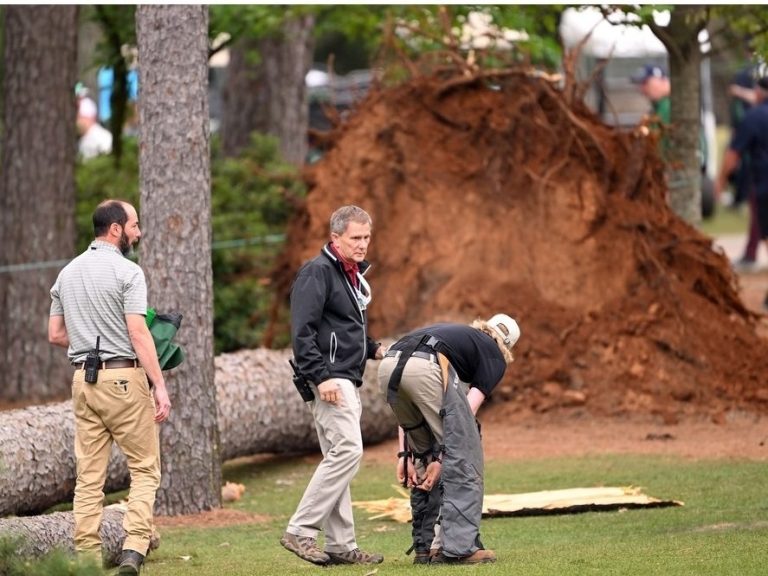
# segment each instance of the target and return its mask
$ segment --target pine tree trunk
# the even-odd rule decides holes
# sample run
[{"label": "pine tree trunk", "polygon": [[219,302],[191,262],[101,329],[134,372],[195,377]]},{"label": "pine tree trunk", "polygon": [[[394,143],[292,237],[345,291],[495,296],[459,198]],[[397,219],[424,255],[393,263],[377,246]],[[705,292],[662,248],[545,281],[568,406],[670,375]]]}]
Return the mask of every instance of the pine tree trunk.
[{"label": "pine tree trunk", "polygon": [[[19,545],[16,551],[17,555],[23,558],[41,557],[58,548],[74,554],[74,518],[72,512],[57,512],[41,516],[0,519],[0,535],[19,538]],[[121,554],[125,533],[122,525],[124,510],[121,506],[111,506],[105,509],[100,528],[100,535],[102,539],[102,557],[106,565],[116,565]],[[159,547],[159,539],[155,537],[150,542],[150,551]]]},{"label": "pine tree trunk", "polygon": [[222,90],[221,139],[221,148],[224,155],[228,157],[235,157],[249,144],[251,133],[256,130],[259,101],[256,97],[260,86],[259,71],[257,67],[249,63],[249,55],[257,51],[258,42],[248,38],[239,40],[232,45],[229,50],[230,57],[226,70],[225,82]]},{"label": "pine tree trunk", "polygon": [[682,62],[670,54],[670,70],[676,80],[675,96],[671,102],[670,123],[671,127],[669,157],[670,171],[670,204],[674,212],[693,226],[701,222],[701,165],[699,140],[701,128],[700,105],[700,71],[701,57],[697,38],[694,36],[694,45],[689,45]]},{"label": "pine tree trunk", "polygon": [[251,133],[256,131],[273,135],[279,139],[281,154],[285,160],[295,165],[303,165],[307,153],[308,107],[305,77],[310,67],[313,48],[314,15],[303,15],[286,20],[280,32],[260,40],[244,39],[237,43],[232,49],[223,96],[222,148],[226,156],[235,156],[249,144]]},{"label": "pine tree trunk", "polygon": [[10,5],[5,8],[2,165],[0,179],[0,374],[0,399],[11,401],[26,399],[38,401],[66,395],[71,383],[71,373],[65,353],[47,343],[47,323],[50,307],[50,290],[62,265],[23,266],[27,264],[68,259],[75,255],[75,193],[74,170],[77,139],[76,135],[74,91],[77,69],[77,6],[32,6]]},{"label": "pine tree trunk", "polygon": [[671,88],[671,103],[668,152],[669,200],[670,206],[677,215],[694,226],[701,221],[701,170],[700,147],[701,115],[701,81],[700,74],[702,58],[698,37],[706,22],[706,13],[704,7],[691,5],[681,6],[672,9],[670,22],[666,29],[666,34],[660,37],[668,51]]},{"label": "pine tree trunk", "polygon": [[140,165],[141,215],[147,239],[142,251],[141,263],[147,275],[150,305],[162,311],[179,311],[185,317],[178,341],[186,349],[187,359],[167,380],[173,409],[170,418],[161,428],[162,478],[156,501],[156,511],[168,515],[191,514],[220,506],[221,465],[214,379],[212,270],[210,251],[211,241],[210,149],[208,88],[208,6],[180,6],[140,5],[137,10],[137,32],[140,66]]},{"label": "pine tree trunk", "polygon": [[[255,349],[217,356],[215,362],[215,375],[221,445],[219,454],[222,460],[260,453],[296,453],[317,451],[318,443],[313,420],[307,407],[301,400],[291,381],[290,350]],[[74,420],[70,401],[0,413],[0,515],[37,513],[62,502],[71,501],[75,485]],[[365,444],[373,444],[392,437],[397,432],[394,418],[376,384],[377,362],[369,362],[360,396],[363,406],[362,433]],[[129,478],[124,456],[113,446],[106,482],[106,493],[127,488]],[[202,442],[202,436],[193,429],[184,431],[188,439],[176,438],[174,445],[163,444],[162,461],[169,461],[169,450],[186,451],[185,442]],[[185,395],[197,395],[202,375],[192,373],[183,380]],[[178,337],[197,328],[183,323]],[[203,464],[185,460],[184,465],[195,468]],[[173,469],[178,474],[187,474],[185,469]],[[174,375],[173,382],[183,382]],[[196,476],[196,471],[191,469],[190,476]]]}]

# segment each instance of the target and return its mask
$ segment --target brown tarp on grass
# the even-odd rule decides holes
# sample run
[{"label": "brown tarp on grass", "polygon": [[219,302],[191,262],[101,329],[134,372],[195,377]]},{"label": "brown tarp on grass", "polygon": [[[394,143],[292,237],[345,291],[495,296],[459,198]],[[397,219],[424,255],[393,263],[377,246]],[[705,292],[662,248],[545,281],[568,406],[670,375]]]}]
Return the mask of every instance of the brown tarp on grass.
[{"label": "brown tarp on grass", "polygon": [[[653,508],[677,506],[684,506],[683,502],[675,500],[663,500],[643,494],[638,487],[595,487],[591,488],[576,488],[513,494],[494,494],[484,496],[483,517],[528,516],[559,514],[570,514],[594,511],[621,510],[635,508]],[[396,497],[380,500],[352,502],[354,506],[376,514],[369,519],[389,519],[403,523],[411,521],[411,516],[408,492],[399,487],[394,487],[402,497]]]},{"label": "brown tarp on grass", "polygon": [[634,508],[648,508],[682,506],[683,502],[672,500],[662,500],[643,494],[640,489],[632,487],[599,487],[595,488],[578,488],[506,495],[488,495],[484,498],[483,517],[528,516],[554,514],[569,514],[592,511],[604,511]]}]

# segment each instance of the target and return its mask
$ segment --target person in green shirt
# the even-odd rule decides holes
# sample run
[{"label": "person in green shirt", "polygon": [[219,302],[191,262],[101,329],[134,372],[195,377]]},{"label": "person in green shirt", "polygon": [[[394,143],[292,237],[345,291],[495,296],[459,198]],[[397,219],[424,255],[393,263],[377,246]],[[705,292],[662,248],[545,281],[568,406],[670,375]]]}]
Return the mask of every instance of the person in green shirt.
[{"label": "person in green shirt", "polygon": [[[671,144],[665,130],[671,123],[671,86],[670,79],[665,69],[655,64],[646,64],[630,77],[631,81],[639,87],[641,93],[647,97],[651,104],[652,113],[658,120],[655,124],[650,122],[649,127],[657,129],[661,132],[659,143],[662,158],[667,159]],[[702,178],[706,180],[707,142],[702,128],[699,133],[699,156]],[[702,199],[704,195],[704,188],[702,188]]]},{"label": "person in green shirt", "polygon": [[[648,64],[639,69],[631,78],[632,82],[639,86],[641,93],[647,97],[651,104],[652,112],[659,120],[661,126],[669,126],[671,119],[671,86],[669,77],[665,69],[658,65]],[[702,160],[706,159],[707,145],[702,133],[700,139],[700,153]],[[666,138],[662,136],[661,143],[662,152],[668,149],[669,144]]]},{"label": "person in green shirt", "polygon": [[[670,99],[671,87],[669,78],[665,70],[660,66],[652,64],[647,64],[640,68],[631,78],[632,83],[637,85],[641,93],[650,101],[652,109],[652,113],[657,116],[662,126],[669,125],[671,117],[671,101]],[[666,138],[662,138],[661,145],[663,152],[667,147]]]}]

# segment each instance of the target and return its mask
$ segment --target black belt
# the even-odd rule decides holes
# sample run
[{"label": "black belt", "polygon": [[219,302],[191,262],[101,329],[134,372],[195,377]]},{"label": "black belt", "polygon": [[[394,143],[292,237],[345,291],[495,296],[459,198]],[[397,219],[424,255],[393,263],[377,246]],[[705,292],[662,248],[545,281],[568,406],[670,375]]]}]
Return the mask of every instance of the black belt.
[{"label": "black belt", "polygon": [[[141,366],[138,359],[112,359],[100,363],[100,369],[134,368],[140,368]],[[84,369],[84,362],[72,364],[77,370]]]},{"label": "black belt", "polygon": [[[438,360],[436,354],[432,353],[418,351],[414,351],[411,355],[412,357],[416,357],[428,360],[438,364]],[[384,357],[390,357],[399,358],[402,352],[401,350],[388,350]]]}]

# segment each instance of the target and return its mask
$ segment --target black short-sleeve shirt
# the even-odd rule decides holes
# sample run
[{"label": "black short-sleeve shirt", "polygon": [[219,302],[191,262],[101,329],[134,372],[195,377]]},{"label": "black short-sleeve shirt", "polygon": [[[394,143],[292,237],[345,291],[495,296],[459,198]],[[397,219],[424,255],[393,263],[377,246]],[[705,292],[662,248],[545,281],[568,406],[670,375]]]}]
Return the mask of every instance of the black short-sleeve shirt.
[{"label": "black short-sleeve shirt", "polygon": [[441,323],[428,326],[415,330],[391,346],[394,351],[404,348],[403,340],[407,338],[418,337],[428,334],[441,342],[437,346],[437,350],[446,356],[462,381],[467,383],[481,391],[486,397],[490,395],[505,373],[506,363],[502,354],[493,338],[483,332],[468,325],[448,323]]}]

